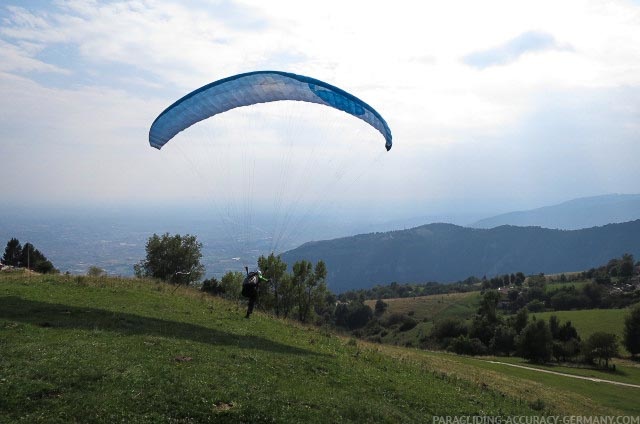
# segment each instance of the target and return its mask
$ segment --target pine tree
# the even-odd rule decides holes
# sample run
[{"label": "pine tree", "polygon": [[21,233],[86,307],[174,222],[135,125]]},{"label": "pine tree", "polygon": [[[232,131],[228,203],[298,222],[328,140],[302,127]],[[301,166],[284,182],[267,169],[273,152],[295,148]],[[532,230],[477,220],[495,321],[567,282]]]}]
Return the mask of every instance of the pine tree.
[{"label": "pine tree", "polygon": [[640,353],[640,305],[639,305],[632,309],[630,314],[625,318],[624,337],[624,344],[627,349],[632,355],[636,355]]},{"label": "pine tree", "polygon": [[8,265],[16,267],[20,266],[20,259],[22,255],[22,247],[18,239],[12,238],[7,244],[4,254],[2,258],[2,262],[6,265]]}]

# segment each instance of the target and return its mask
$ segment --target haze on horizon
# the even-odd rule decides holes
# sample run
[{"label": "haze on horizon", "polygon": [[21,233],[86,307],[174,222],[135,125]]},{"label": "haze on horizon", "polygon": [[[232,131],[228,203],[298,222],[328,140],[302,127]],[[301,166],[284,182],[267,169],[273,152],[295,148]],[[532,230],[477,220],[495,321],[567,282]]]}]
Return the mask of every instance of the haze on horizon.
[{"label": "haze on horizon", "polygon": [[[348,192],[336,192],[334,203],[356,215],[374,204],[383,217],[430,216],[456,213],[489,214],[546,206],[575,198],[610,193],[635,193],[640,179],[640,142],[640,4],[630,1],[451,2],[423,5],[408,1],[373,3],[363,8],[354,3],[330,1],[315,9],[305,2],[236,0],[232,1],[9,1],[0,4],[0,175],[4,207],[72,208],[76,207],[183,208],[202,205],[202,183],[196,183],[183,154],[149,148],[147,137],[152,120],[173,101],[204,84],[238,73],[266,69],[288,71],[321,79],[347,90],[376,108],[386,119],[394,135],[394,149],[376,159],[374,168]],[[351,133],[376,138],[343,113],[335,130],[336,144]],[[267,162],[280,152],[268,143],[255,146],[255,156]],[[307,117],[301,133],[314,134],[314,120]],[[258,111],[262,123],[269,123],[270,110]],[[230,116],[227,129],[241,125]],[[334,115],[327,115],[318,125],[333,121]],[[279,126],[268,129],[277,140]],[[212,185],[212,197],[224,195]],[[371,145],[382,152],[382,140]]]}]

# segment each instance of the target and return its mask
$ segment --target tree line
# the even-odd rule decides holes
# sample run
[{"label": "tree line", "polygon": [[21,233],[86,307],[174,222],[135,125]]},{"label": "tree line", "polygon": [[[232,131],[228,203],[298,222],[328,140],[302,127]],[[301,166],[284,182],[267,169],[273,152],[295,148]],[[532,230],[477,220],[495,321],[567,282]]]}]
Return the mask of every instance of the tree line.
[{"label": "tree line", "polygon": [[[446,284],[433,282],[400,284],[396,282],[386,285],[377,285],[371,288],[349,291],[339,294],[338,299],[346,302],[362,298],[366,300],[414,297],[441,294],[460,293],[481,290],[497,289],[503,294],[498,307],[512,314],[524,307],[533,312],[604,308],[624,308],[640,301],[640,262],[634,262],[633,254],[625,254],[620,258],[613,258],[605,265],[582,272],[552,276],[542,274],[526,276],[521,272],[500,275],[489,278],[470,277],[462,281]],[[548,284],[554,282],[567,283],[589,281],[580,287],[568,284],[549,291]]]},{"label": "tree line", "polygon": [[[271,254],[259,257],[257,265],[263,275],[269,282],[260,284],[257,308],[266,311],[272,312],[278,317],[295,318],[302,322],[314,322],[318,323],[330,321],[333,312],[331,307],[335,302],[335,296],[327,290],[326,281],[327,270],[324,262],[320,261],[315,264],[302,260],[293,264],[291,272],[287,272],[287,266],[278,255]],[[148,240],[145,247],[146,257],[134,265],[135,276],[156,278],[178,285],[187,285],[199,283],[205,272],[205,268],[200,262],[202,245],[194,235],[171,235],[167,233],[161,235],[153,234]],[[201,282],[201,291],[233,300],[241,300],[242,283],[246,275],[237,271],[229,271],[218,280],[214,276]]]},{"label": "tree line", "polygon": [[[610,359],[618,354],[618,342],[615,335],[606,333],[594,333],[584,341],[570,321],[562,323],[556,316],[551,316],[548,321],[529,317],[530,312],[538,312],[538,306],[553,301],[555,294],[549,298],[546,290],[547,278],[543,275],[526,277],[521,273],[500,275],[491,279],[468,279],[455,285],[453,290],[465,290],[469,287],[483,288],[480,305],[473,319],[468,323],[458,318],[449,318],[436,322],[429,334],[422,336],[419,341],[422,348],[437,348],[468,355],[518,355],[534,362],[559,361],[580,361],[608,366]],[[257,267],[269,281],[260,285],[258,308],[282,317],[320,325],[328,325],[352,331],[354,335],[378,342],[392,327],[401,332],[414,328],[419,323],[409,314],[385,314],[387,304],[379,297],[373,309],[364,303],[366,291],[347,292],[337,296],[329,291],[326,284],[327,268],[322,260],[314,264],[305,260],[296,261],[289,272],[281,257],[272,254],[258,258]],[[134,266],[137,275],[159,278],[174,284],[189,284],[198,282],[204,273],[204,267],[199,263],[201,245],[194,236],[174,236],[153,234],[146,246],[147,257]],[[616,273],[616,282],[629,281],[628,262],[632,264],[631,276],[635,275],[637,269],[630,254],[610,261],[607,265],[587,272],[595,280],[583,287],[582,294],[592,302],[603,297],[594,287],[605,284],[599,280],[603,272]],[[201,291],[233,300],[241,299],[242,283],[246,274],[231,270],[219,279],[211,278],[202,281]],[[624,343],[631,355],[640,354],[640,304],[625,319]],[[512,305],[521,305],[511,314],[505,315],[501,310],[511,297]],[[391,283],[391,292],[407,292],[407,286]],[[431,291],[446,289],[429,283],[420,288]],[[377,286],[373,292],[380,294],[381,286]],[[511,290],[497,290],[506,287]]]},{"label": "tree line", "polygon": [[[291,268],[291,272],[287,271],[287,266],[280,257],[272,253],[268,256],[259,256],[258,261],[258,268],[269,282],[260,284],[259,289],[257,308],[274,314],[278,317],[297,319],[301,322],[312,322],[318,324],[330,322],[332,313],[332,305],[335,301],[335,296],[327,289],[326,282],[327,269],[323,261],[318,261],[315,265],[305,260],[297,261]],[[219,281],[215,278],[205,279],[200,290],[232,300],[241,300],[242,281],[247,276],[243,272],[231,271],[223,275]]]},{"label": "tree line", "polygon": [[57,273],[58,271],[42,252],[35,248],[32,243],[27,242],[23,247],[17,238],[11,238],[7,243],[2,259],[2,264],[8,266],[19,268],[24,268],[41,273]]},{"label": "tree line", "polygon": [[[419,347],[426,349],[445,350],[460,354],[475,355],[520,356],[533,362],[544,363],[553,359],[559,362],[580,362],[608,367],[610,359],[619,354],[617,337],[613,334],[600,332],[593,333],[586,339],[582,339],[570,321],[561,322],[556,315],[551,315],[548,320],[532,318],[526,306],[511,315],[500,314],[498,307],[501,296],[496,290],[488,290],[483,295],[479,308],[470,322],[457,318],[446,318],[436,322],[429,333],[419,338]],[[384,315],[387,305],[383,300],[378,300],[369,320],[353,333],[370,341],[378,342],[391,331],[401,332],[410,330],[419,323],[408,314],[395,313]],[[640,354],[640,304],[634,307],[625,319],[623,344],[633,356]]]}]

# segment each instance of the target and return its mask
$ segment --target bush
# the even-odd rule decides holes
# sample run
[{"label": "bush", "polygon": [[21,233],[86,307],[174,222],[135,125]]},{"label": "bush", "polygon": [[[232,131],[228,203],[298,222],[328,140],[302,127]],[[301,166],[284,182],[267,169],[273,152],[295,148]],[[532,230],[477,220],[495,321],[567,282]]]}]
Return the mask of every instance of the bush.
[{"label": "bush", "polygon": [[380,316],[384,313],[388,306],[388,304],[381,299],[378,299],[375,304],[375,312],[376,316]]},{"label": "bush", "polygon": [[572,359],[579,355],[580,351],[580,343],[578,339],[571,339],[567,341],[561,341],[555,340],[553,341],[552,350],[553,357],[559,362],[562,361],[567,361]]},{"label": "bush", "polygon": [[548,361],[551,357],[552,353],[552,333],[544,320],[538,320],[527,325],[523,330],[521,334],[517,339],[516,343],[519,352],[522,357],[531,361],[541,363]]},{"label": "bush", "polygon": [[527,304],[526,307],[530,312],[540,312],[544,311],[544,303],[537,299],[534,299]]},{"label": "bush", "polygon": [[606,361],[604,366],[608,368],[609,360],[613,357],[618,355],[617,338],[615,334],[600,332],[596,332],[591,335],[588,340],[584,343],[583,350],[585,361],[592,364],[597,358],[599,366],[602,360]]},{"label": "bush", "polygon": [[362,328],[370,321],[373,316],[373,312],[371,308],[363,303],[358,301],[354,301],[347,304],[343,303],[337,305],[335,312],[335,325],[347,328],[351,330]]},{"label": "bush", "polygon": [[437,322],[434,326],[431,331],[431,337],[436,339],[440,341],[451,338],[455,338],[467,334],[467,329],[464,323],[460,319],[452,318],[448,318]]},{"label": "bush", "polygon": [[90,266],[87,272],[87,276],[94,277],[101,277],[106,275],[106,273],[102,268],[95,266]]},{"label": "bush", "polygon": [[491,349],[494,353],[508,355],[515,349],[515,343],[516,333],[514,329],[507,326],[501,325],[496,327],[493,338],[491,339],[490,346]]},{"label": "bush", "polygon": [[404,332],[412,329],[416,326],[418,322],[415,320],[407,316],[400,326],[398,331]]},{"label": "bush", "polygon": [[392,313],[383,321],[382,325],[388,328],[398,324],[400,324],[404,322],[406,318],[406,315],[399,313]]},{"label": "bush", "polygon": [[202,255],[200,251],[202,244],[197,241],[196,237],[188,234],[184,236],[178,234],[171,236],[166,232],[162,237],[155,234],[147,240],[146,248],[146,258],[134,266],[135,276],[157,278],[175,284],[189,284],[198,281],[204,274],[204,267],[200,262]]},{"label": "bush", "polygon": [[202,284],[201,291],[208,293],[212,295],[221,295],[224,293],[224,289],[218,280],[214,278],[204,280]]},{"label": "bush", "polygon": [[466,335],[462,335],[452,340],[448,349],[458,354],[471,355],[473,356],[478,355],[485,355],[487,352],[487,348],[479,339],[475,338],[470,338]]}]

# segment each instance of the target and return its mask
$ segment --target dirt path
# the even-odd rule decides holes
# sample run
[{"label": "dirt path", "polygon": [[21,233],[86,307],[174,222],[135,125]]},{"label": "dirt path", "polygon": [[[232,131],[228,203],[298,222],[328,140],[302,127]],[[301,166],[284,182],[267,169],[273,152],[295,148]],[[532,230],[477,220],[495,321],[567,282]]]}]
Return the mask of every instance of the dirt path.
[{"label": "dirt path", "polygon": [[485,361],[494,364],[499,364],[519,368],[551,374],[567,377],[590,381],[594,382],[605,383],[623,386],[629,387],[640,388],[640,385],[620,382],[610,380],[606,380],[593,377],[580,376],[576,375],[568,374],[555,371],[548,370],[536,368],[520,365],[502,362],[496,361]]}]

